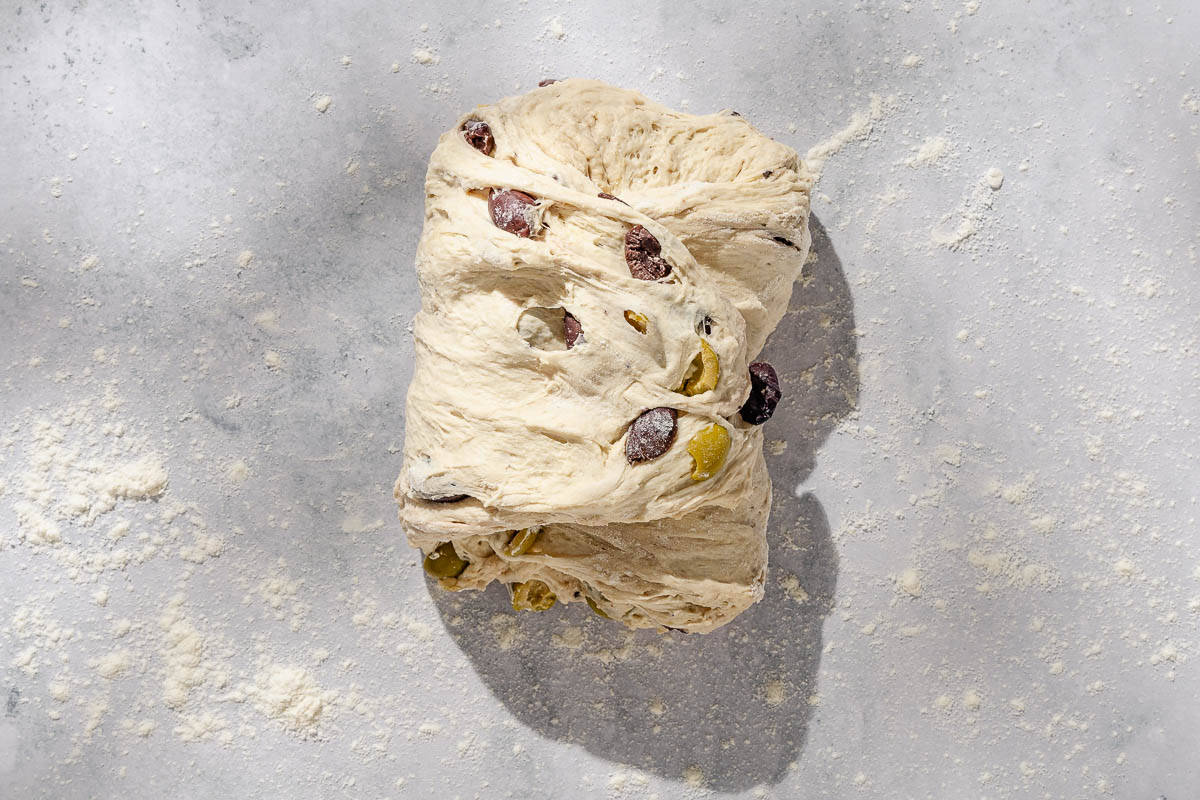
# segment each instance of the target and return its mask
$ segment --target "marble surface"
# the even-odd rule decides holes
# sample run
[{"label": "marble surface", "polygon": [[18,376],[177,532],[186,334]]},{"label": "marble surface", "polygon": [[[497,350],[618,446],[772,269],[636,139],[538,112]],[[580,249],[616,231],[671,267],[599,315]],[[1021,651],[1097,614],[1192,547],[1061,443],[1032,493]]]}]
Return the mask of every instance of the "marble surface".
[{"label": "marble surface", "polygon": [[[0,7],[0,634],[0,795],[15,797],[793,797],[1182,798],[1199,794],[1200,434],[1200,6],[1189,2],[697,3],[33,3],[11,0]],[[697,113],[733,107],[773,138],[826,157],[813,205],[816,254],[765,354],[782,373],[786,398],[767,429],[774,486],[769,587],[762,603],[711,637],[627,633],[574,607],[516,617],[503,589],[453,596],[430,588],[396,524],[390,486],[399,469],[424,165],[437,137],[463,110],[568,74],[598,77]],[[166,487],[140,493],[113,489],[148,464],[169,475]],[[282,697],[274,679],[297,674]]]}]

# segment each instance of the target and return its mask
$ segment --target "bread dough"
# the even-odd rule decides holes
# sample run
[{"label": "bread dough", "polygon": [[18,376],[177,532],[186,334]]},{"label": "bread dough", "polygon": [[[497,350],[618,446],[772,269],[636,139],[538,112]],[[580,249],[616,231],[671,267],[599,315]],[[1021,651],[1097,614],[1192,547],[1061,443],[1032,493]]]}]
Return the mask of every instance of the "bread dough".
[{"label": "bread dough", "polygon": [[[735,112],[695,116],[666,109],[637,93],[590,80],[570,79],[476,109],[441,137],[428,167],[424,226],[416,259],[422,306],[414,321],[415,369],[407,400],[404,464],[394,491],[410,543],[427,554],[446,541],[469,564],[459,577],[440,579],[444,589],[479,589],[491,582],[543,581],[562,603],[584,602],[633,628],[662,626],[706,633],[725,623],[762,597],[767,557],[765,530],[771,497],[761,427],[745,423],[738,414],[750,391],[748,367],[785,311],[809,249],[808,214],[812,177],[795,151],[762,135]],[[626,433],[640,413],[658,406],[677,410],[677,436],[663,455],[632,464],[626,456]],[[637,224],[655,236],[672,271],[660,281],[635,279],[625,258],[625,236]],[[729,432],[729,453],[711,479],[695,481],[688,442],[714,422]],[[489,193],[515,189],[536,200],[525,219],[533,236],[520,236],[498,226],[489,211]],[[691,396],[681,392],[704,340],[720,360],[716,387]],[[541,529],[529,551],[511,556],[505,547],[517,530]],[[463,131],[475,119],[491,128],[486,147]],[[577,331],[564,331],[564,309],[577,321]],[[644,334],[624,312],[643,318]]]}]

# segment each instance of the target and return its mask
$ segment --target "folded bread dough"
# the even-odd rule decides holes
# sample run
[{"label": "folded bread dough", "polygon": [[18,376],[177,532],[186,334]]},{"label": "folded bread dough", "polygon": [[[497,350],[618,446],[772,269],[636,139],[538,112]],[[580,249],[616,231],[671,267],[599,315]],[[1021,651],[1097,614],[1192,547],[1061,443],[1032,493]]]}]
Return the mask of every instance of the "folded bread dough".
[{"label": "folded bread dough", "polygon": [[[442,560],[443,589],[480,589],[492,581],[552,592],[559,602],[582,602],[625,625],[707,632],[727,622],[762,597],[767,557],[765,531],[771,498],[761,429],[738,414],[751,392],[749,365],[785,311],[811,243],[807,223],[812,177],[795,151],[764,136],[733,111],[699,117],[672,111],[636,93],[591,80],[569,79],[476,109],[441,137],[428,166],[424,225],[416,260],[422,305],[414,320],[415,372],[408,394],[403,468],[394,490],[410,544]],[[646,409],[675,409],[676,434],[662,455],[634,462],[627,455],[631,425]],[[725,439],[714,423],[728,434],[728,451],[706,480],[689,447],[696,436]],[[638,258],[670,269],[660,278],[635,277]],[[709,388],[713,359],[701,359],[702,341],[716,358],[715,387]],[[662,248],[657,262],[644,234],[629,232],[639,226]],[[720,442],[698,457],[720,456]]]}]

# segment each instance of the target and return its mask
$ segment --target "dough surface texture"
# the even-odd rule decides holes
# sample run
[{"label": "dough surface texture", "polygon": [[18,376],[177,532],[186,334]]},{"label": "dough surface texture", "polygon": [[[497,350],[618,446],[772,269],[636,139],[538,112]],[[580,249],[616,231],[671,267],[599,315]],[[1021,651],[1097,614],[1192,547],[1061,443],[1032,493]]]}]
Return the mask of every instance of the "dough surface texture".
[{"label": "dough surface texture", "polygon": [[[749,366],[784,313],[809,249],[808,214],[812,177],[795,151],[764,136],[736,113],[690,116],[658,105],[637,93],[585,79],[568,79],[472,111],[441,137],[428,166],[424,225],[416,258],[422,305],[414,321],[415,371],[407,398],[404,463],[394,491],[409,542],[427,555],[448,541],[467,567],[455,577],[438,577],[443,589],[481,589],[493,580],[512,585],[540,580],[561,603],[585,603],[630,627],[665,627],[705,633],[727,622],[762,597],[767,557],[765,533],[771,498],[761,429],[738,416],[751,391]],[[662,408],[676,411],[676,433],[661,455],[626,440],[642,412]],[[659,279],[636,278],[632,258],[648,259],[640,225],[656,240],[671,271]],[[692,452],[717,455],[728,439],[724,459],[705,480],[688,445],[715,423],[729,434],[708,430]],[[662,442],[671,416],[660,411],[639,425]],[[713,388],[707,378],[713,354],[719,371]],[[516,532],[528,529],[520,548],[512,545]]]}]

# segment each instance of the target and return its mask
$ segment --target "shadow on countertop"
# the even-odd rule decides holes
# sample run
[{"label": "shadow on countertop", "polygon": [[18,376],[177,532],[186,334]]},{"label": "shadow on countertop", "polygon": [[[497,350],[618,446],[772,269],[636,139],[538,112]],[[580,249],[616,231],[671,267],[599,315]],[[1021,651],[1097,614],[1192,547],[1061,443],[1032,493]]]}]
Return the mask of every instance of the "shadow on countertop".
[{"label": "shadow on countertop", "polygon": [[[767,440],[787,439],[787,450],[767,458],[775,493],[768,531],[770,567],[764,600],[728,625],[706,636],[678,633],[630,632],[594,616],[581,604],[537,614],[512,614],[506,589],[493,585],[486,592],[453,594],[431,589],[431,595],[450,633],[489,689],[517,718],[544,737],[578,745],[600,757],[676,780],[697,780],[696,768],[708,788],[729,793],[779,781],[805,745],[822,645],[822,626],[834,602],[839,564],[825,512],[814,494],[795,495],[792,490],[812,472],[816,452],[837,423],[855,407],[859,385],[852,299],[838,259],[819,221],[810,219],[816,257],[794,289],[790,307],[762,356],[778,368],[786,396],[765,431]],[[562,635],[571,625],[583,630],[582,644]],[[497,645],[503,634],[509,636],[507,650]]]}]

